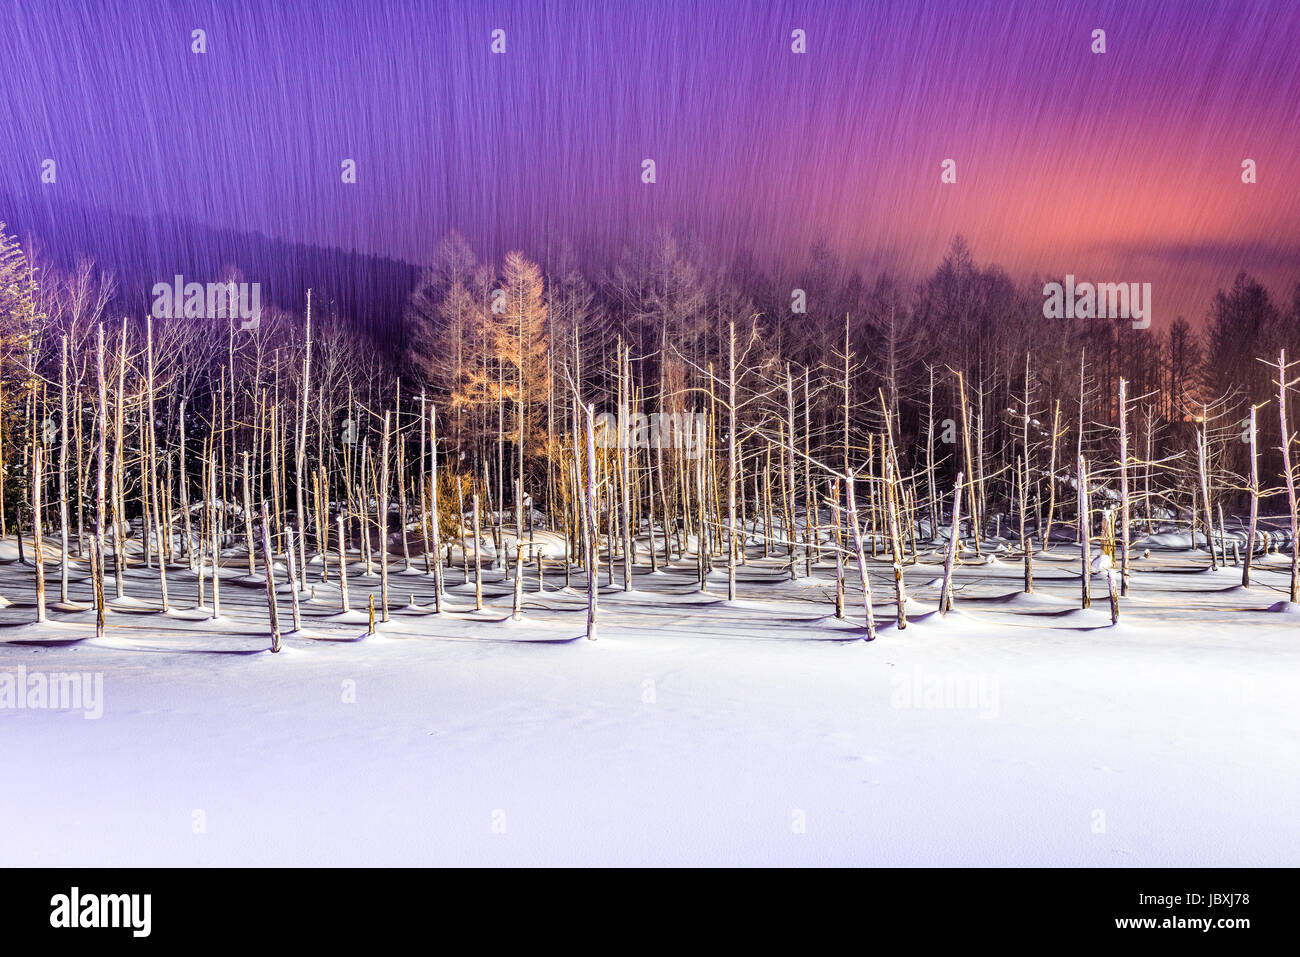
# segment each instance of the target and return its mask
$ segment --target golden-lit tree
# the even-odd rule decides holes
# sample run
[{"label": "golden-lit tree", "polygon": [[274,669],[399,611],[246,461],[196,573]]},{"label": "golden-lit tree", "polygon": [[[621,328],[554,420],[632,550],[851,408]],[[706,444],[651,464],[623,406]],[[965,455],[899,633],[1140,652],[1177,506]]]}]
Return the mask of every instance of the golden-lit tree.
[{"label": "golden-lit tree", "polygon": [[30,437],[30,411],[28,402],[35,380],[32,336],[43,315],[40,308],[36,271],[16,239],[7,233],[4,223],[0,223],[0,441],[4,441],[0,453],[0,498],[0,534],[5,533],[5,516],[26,499],[26,476],[30,453],[26,443]]}]

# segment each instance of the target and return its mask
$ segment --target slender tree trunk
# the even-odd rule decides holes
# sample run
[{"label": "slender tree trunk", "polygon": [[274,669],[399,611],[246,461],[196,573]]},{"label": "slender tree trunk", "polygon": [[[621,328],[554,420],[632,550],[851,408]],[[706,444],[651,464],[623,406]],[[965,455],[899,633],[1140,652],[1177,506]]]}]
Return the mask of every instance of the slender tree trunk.
[{"label": "slender tree trunk", "polygon": [[596,468],[594,430],[594,406],[584,405],[583,409],[585,422],[586,446],[586,480],[584,493],[586,521],[588,531],[587,556],[587,602],[588,606],[586,638],[593,641],[597,639],[599,530],[596,508]]},{"label": "slender tree trunk", "polygon": [[388,516],[389,497],[390,412],[386,412],[384,418],[380,469],[379,474],[380,487],[377,504],[379,512],[380,562],[381,588],[381,621],[385,623],[390,622],[389,609]]},{"label": "slender tree trunk", "polygon": [[1120,569],[1120,594],[1127,597],[1129,584],[1130,556],[1129,538],[1130,518],[1130,500],[1128,470],[1127,393],[1127,382],[1122,376],[1119,380],[1119,406],[1120,478],[1120,507],[1119,542],[1121,562]]},{"label": "slender tree trunk", "polygon": [[295,537],[293,525],[286,525],[286,564],[288,571],[288,581],[290,586],[293,632],[301,631],[301,616],[298,578],[295,571]]},{"label": "slender tree trunk", "polygon": [[846,483],[847,501],[850,525],[853,537],[855,555],[863,594],[866,628],[865,639],[869,641],[876,639],[876,630],[874,612],[864,546],[856,506],[853,477],[851,473]]},{"label": "slender tree trunk", "polygon": [[844,557],[845,545],[843,531],[843,523],[840,506],[841,496],[841,480],[836,478],[833,485],[832,506],[835,528],[835,569],[836,579],[835,602],[835,617],[841,620],[845,618],[845,590]]},{"label": "slender tree trunk", "polygon": [[1198,477],[1200,484],[1201,503],[1204,510],[1205,530],[1211,561],[1211,570],[1217,570],[1218,562],[1214,541],[1214,525],[1209,490],[1208,465],[1208,430],[1204,415],[1196,435],[1197,450]]},{"label": "slender tree trunk", "polygon": [[1259,488],[1257,446],[1257,408],[1252,405],[1250,409],[1249,423],[1250,457],[1250,508],[1247,540],[1242,570],[1242,587],[1249,588],[1251,584],[1250,578],[1257,532],[1259,497]]},{"label": "slender tree trunk", "polygon": [[480,546],[480,524],[479,497],[476,492],[472,498],[475,585],[475,611],[481,610],[483,606],[482,595],[482,572]]},{"label": "slender tree trunk", "polygon": [[340,599],[342,612],[350,611],[350,601],[347,577],[346,542],[345,521],[341,510],[336,517],[337,525]]},{"label": "slender tree trunk", "polygon": [[939,607],[941,617],[945,616],[953,607],[953,571],[959,550],[961,499],[964,475],[959,472],[954,487],[950,536],[945,558],[944,571]]},{"label": "slender tree trunk", "polygon": [[46,604],[44,559],[42,535],[42,463],[43,449],[36,444],[33,455],[33,473],[31,479],[31,491],[33,542],[33,552],[35,575],[36,609],[36,622],[40,624],[46,622]]},{"label": "slender tree trunk", "polygon": [[1080,542],[1081,566],[1081,607],[1085,609],[1090,608],[1091,602],[1090,588],[1091,574],[1090,507],[1090,499],[1088,487],[1088,478],[1085,458],[1081,454],[1078,458],[1078,534]]},{"label": "slender tree trunk", "polygon": [[969,417],[965,391],[964,376],[958,371],[959,400],[962,418],[963,444],[966,467],[965,474],[972,476],[972,489],[969,495],[970,519],[976,556],[982,555],[981,547],[980,522],[978,504],[979,486],[972,456]]},{"label": "slender tree trunk", "polygon": [[1116,587],[1115,576],[1113,568],[1106,569],[1106,576],[1112,625],[1118,624],[1120,615],[1119,594]]},{"label": "slender tree trunk", "polygon": [[98,327],[97,368],[98,398],[98,441],[97,452],[98,460],[96,494],[96,523],[94,585],[96,616],[96,637],[103,637],[105,625],[104,575],[105,571],[105,539],[107,464],[107,396],[104,365],[104,333],[102,323]]},{"label": "slender tree trunk", "polygon": [[[295,472],[296,476],[295,491],[297,522],[300,532],[306,529],[306,515],[304,503],[304,474],[310,389],[310,374],[312,343],[311,326],[311,289],[307,291],[305,326],[305,352],[303,361],[301,414],[295,451]],[[305,534],[301,534],[299,544],[299,560],[304,582],[306,575],[306,547]],[[385,600],[385,621],[387,621],[387,605]],[[291,553],[290,563],[295,560]]]},{"label": "slender tree trunk", "polygon": [[68,340],[66,334],[61,337],[61,359],[60,372],[61,394],[61,438],[59,458],[59,504],[61,545],[60,568],[60,602],[65,605],[69,603],[69,520],[68,501],[67,460],[69,448],[68,409]]},{"label": "slender tree trunk", "polygon": [[795,491],[796,472],[795,457],[796,442],[794,404],[794,384],[789,362],[785,371],[786,424],[787,442],[783,457],[785,461],[785,488],[787,536],[787,549],[789,560],[789,574],[791,580],[798,580],[798,564],[796,559],[798,535],[794,523],[796,510]]},{"label": "slender tree trunk", "polygon": [[891,544],[891,554],[895,585],[895,594],[897,606],[897,624],[900,631],[907,628],[906,605],[906,593],[903,575],[903,544],[900,531],[898,509],[898,491],[894,460],[887,456],[885,467],[883,494],[886,500],[886,511],[887,523]]},{"label": "slender tree trunk", "polygon": [[116,597],[120,599],[125,598],[124,575],[127,563],[126,535],[127,527],[124,505],[124,438],[125,372],[127,360],[126,347],[126,320],[123,316],[118,353],[118,371],[117,394],[115,406],[115,428],[112,473],[112,523],[114,531],[114,573]]},{"label": "slender tree trunk", "polygon": [[281,646],[281,639],[278,612],[276,599],[270,527],[266,503],[262,502],[261,509],[262,546],[269,620],[271,631],[271,653],[279,653]]},{"label": "slender tree trunk", "polygon": [[211,562],[213,609],[213,619],[220,618],[220,583],[219,579],[220,563],[220,518],[221,504],[218,500],[217,479],[216,480],[218,446],[216,441],[217,437],[214,433],[210,449],[211,461],[209,467],[209,521],[211,544]]},{"label": "slender tree trunk", "polygon": [[246,545],[248,553],[249,577],[253,578],[256,574],[254,533],[251,499],[249,454],[246,450],[242,457],[242,492]]},{"label": "slender tree trunk", "polygon": [[1300,529],[1298,529],[1296,483],[1291,460],[1291,436],[1289,431],[1287,410],[1289,387],[1285,349],[1280,351],[1279,370],[1279,415],[1281,435],[1284,477],[1287,491],[1291,546],[1291,560],[1289,594],[1289,601],[1294,604],[1300,601]]},{"label": "slender tree trunk", "polygon": [[737,596],[736,565],[738,546],[736,503],[737,459],[736,441],[737,437],[735,340],[735,323],[733,318],[729,323],[728,358],[728,397],[727,401],[728,419],[728,544],[727,567],[728,576],[727,599],[734,602]]},{"label": "slender tree trunk", "polygon": [[1060,416],[1060,403],[1059,399],[1054,402],[1054,410],[1050,452],[1048,480],[1048,493],[1049,497],[1045,529],[1042,538],[1042,546],[1046,552],[1050,547],[1050,538],[1054,517],[1056,501],[1056,476],[1057,448],[1060,432],[1059,428]]},{"label": "slender tree trunk", "polygon": [[436,407],[431,404],[429,408],[428,441],[430,456],[430,477],[429,482],[431,506],[429,520],[431,532],[433,555],[433,567],[435,583],[435,612],[442,612],[444,584],[443,567],[438,553],[441,537],[437,480],[438,457]]}]

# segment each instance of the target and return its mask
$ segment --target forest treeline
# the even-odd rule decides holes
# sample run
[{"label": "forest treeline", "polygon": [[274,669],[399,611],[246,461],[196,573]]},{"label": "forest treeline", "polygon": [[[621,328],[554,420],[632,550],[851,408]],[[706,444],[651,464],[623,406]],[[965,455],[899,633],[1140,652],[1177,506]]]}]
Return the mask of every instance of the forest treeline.
[{"label": "forest treeline", "polygon": [[[458,233],[443,238],[405,308],[400,343],[375,342],[333,309],[309,306],[293,314],[270,306],[249,331],[231,321],[122,315],[112,277],[86,260],[67,273],[43,266],[0,228],[0,405],[2,452],[0,535],[30,523],[32,508],[69,508],[69,535],[83,548],[89,527],[140,520],[170,550],[178,522],[191,552],[191,510],[200,499],[246,510],[266,502],[278,549],[292,524],[301,549],[326,550],[336,511],[369,537],[366,510],[379,500],[400,500],[399,526],[427,523],[435,489],[443,490],[444,527],[461,526],[472,498],[497,530],[546,522],[569,533],[576,556],[592,522],[603,523],[626,555],[639,528],[707,542],[706,557],[719,554],[738,523],[763,518],[805,547],[822,510],[862,513],[875,535],[893,518],[928,539],[949,521],[957,477],[965,481],[964,525],[972,535],[1045,534],[1068,519],[1081,482],[1098,501],[1098,522],[1123,498],[1124,523],[1186,519],[1210,531],[1250,503],[1285,503],[1293,357],[1300,354],[1300,284],[1287,304],[1244,273],[1214,297],[1202,329],[1181,318],[1164,328],[1135,329],[1126,321],[1044,319],[1041,282],[1018,283],[996,265],[979,265],[959,238],[932,274],[916,284],[863,276],[818,246],[792,284],[775,280],[745,259],[717,269],[695,245],[669,232],[593,276],[569,253],[543,266],[518,252],[484,263]],[[699,459],[670,443],[593,441],[593,463],[583,448],[588,415],[699,415],[707,438]],[[32,479],[39,454],[45,486],[33,507]],[[90,505],[99,482],[111,518]],[[387,527],[387,503],[374,524]]]}]

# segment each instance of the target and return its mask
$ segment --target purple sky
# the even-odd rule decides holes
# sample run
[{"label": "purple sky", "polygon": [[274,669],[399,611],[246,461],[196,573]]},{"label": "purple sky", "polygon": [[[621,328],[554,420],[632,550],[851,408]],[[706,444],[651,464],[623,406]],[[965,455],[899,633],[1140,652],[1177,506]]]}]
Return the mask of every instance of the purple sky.
[{"label": "purple sky", "polygon": [[[1084,278],[1153,282],[1157,325],[1179,312],[1202,313],[1212,292],[1246,267],[1286,296],[1300,272],[1300,9],[1295,0],[1256,3],[752,2],[341,2],[22,2],[0,5],[0,95],[8,114],[0,130],[0,192],[27,198],[49,196],[137,214],[171,213],[204,223],[425,262],[445,230],[459,227],[485,256],[519,246],[540,257],[559,238],[608,253],[667,224],[697,232],[718,255],[749,248],[764,262],[798,262],[822,236],[854,266],[918,275],[934,266],[955,233],[965,234],[978,261],[998,261],[1018,276],[1076,274]],[[1240,183],[1244,158],[1258,162],[1258,184]],[[40,185],[41,161],[57,162],[57,183]],[[195,27],[207,30],[207,54],[189,51]],[[956,160],[958,183],[940,183],[940,163]],[[1092,29],[1106,29],[1107,53],[1090,52]],[[339,181],[344,158],[357,162],[357,184]],[[807,54],[790,52],[795,27],[807,31]],[[658,183],[640,182],[644,158],[656,160]],[[489,51],[496,28],[506,30],[506,54]]]}]

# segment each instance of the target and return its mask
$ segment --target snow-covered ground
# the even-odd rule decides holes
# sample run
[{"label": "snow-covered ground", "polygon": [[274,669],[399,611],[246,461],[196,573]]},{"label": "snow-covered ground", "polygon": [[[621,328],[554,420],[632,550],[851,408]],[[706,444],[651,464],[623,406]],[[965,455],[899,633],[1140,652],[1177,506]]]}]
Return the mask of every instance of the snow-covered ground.
[{"label": "snow-covered ground", "polygon": [[[656,576],[640,564],[634,594],[602,584],[600,640],[579,640],[586,620],[582,577],[549,570],[543,595],[530,568],[524,623],[510,622],[511,582],[489,571],[483,612],[472,613],[473,587],[448,570],[450,613],[429,614],[433,579],[392,566],[393,621],[363,640],[365,597],[380,586],[358,563],[349,572],[354,613],[339,621],[335,570],[302,605],[306,629],[270,655],[264,589],[232,553],[221,581],[222,620],[203,621],[204,612],[156,613],[157,571],[134,567],[103,639],[94,639],[93,612],[51,610],[51,624],[33,627],[33,569],[15,562],[12,540],[0,560],[0,675],[102,674],[102,717],[87,719],[87,709],[0,708],[0,865],[667,864],[1297,865],[1300,856],[1294,797],[1300,781],[1300,614],[1266,610],[1285,596],[1285,558],[1262,558],[1251,591],[1239,589],[1239,569],[1206,572],[1207,554],[1169,546],[1138,557],[1121,625],[1111,628],[1102,576],[1094,578],[1094,610],[1078,610],[1078,550],[1064,543],[1036,560],[1037,594],[1023,597],[1015,557],[959,568],[956,612],[936,617],[938,554],[906,570],[915,620],[866,644],[852,567],[846,622],[834,619],[832,566],[794,583],[776,561],[753,558],[741,570],[740,601],[725,602],[725,570],[698,592],[693,557]],[[168,573],[174,605],[192,608],[196,575],[178,567]],[[880,621],[894,617],[889,567],[872,563]],[[86,566],[76,566],[73,599],[89,603]],[[58,598],[57,565],[49,565],[50,598]],[[289,629],[289,596],[281,595],[281,619]]]}]

